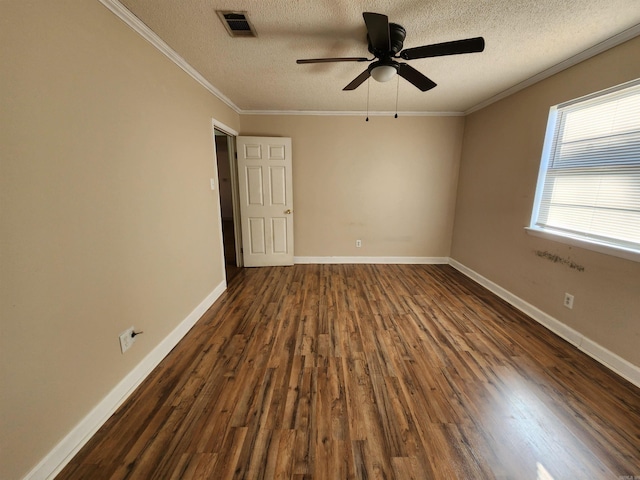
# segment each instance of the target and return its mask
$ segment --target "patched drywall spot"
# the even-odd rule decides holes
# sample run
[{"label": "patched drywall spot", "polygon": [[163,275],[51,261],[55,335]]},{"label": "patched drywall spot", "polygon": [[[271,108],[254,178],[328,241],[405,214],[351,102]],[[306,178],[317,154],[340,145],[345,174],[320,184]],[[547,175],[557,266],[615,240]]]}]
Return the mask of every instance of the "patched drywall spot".
[{"label": "patched drywall spot", "polygon": [[548,260],[554,263],[558,263],[567,266],[572,269],[582,272],[586,269],[584,266],[577,264],[571,260],[567,258],[560,257],[559,255],[546,251],[535,250],[534,252],[537,256]]}]

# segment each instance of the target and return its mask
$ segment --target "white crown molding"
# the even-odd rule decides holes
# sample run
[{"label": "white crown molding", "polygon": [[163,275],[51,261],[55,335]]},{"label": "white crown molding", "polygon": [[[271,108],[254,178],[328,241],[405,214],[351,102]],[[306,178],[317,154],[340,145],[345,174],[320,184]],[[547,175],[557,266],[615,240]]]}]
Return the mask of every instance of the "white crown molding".
[{"label": "white crown molding", "polygon": [[[284,111],[276,110],[242,110],[207,80],[202,75],[136,16],[117,0],[97,0],[101,3],[137,33],[173,62],[211,93],[240,115],[296,115],[319,116],[366,116],[367,112],[353,111],[315,111],[293,110]],[[398,112],[399,116],[411,117],[418,116],[463,116],[464,112]],[[396,112],[384,112],[376,111],[367,113],[371,116],[391,116]]]},{"label": "white crown molding", "polygon": [[565,60],[523,81],[500,93],[472,107],[463,113],[467,115],[482,109],[519,91],[524,89],[590,58],[595,56],[636,37],[640,34],[640,24],[636,25]]},{"label": "white crown molding", "polygon": [[151,44],[210,92],[237,113],[240,114],[241,110],[227,97],[209,82],[194,68],[167,44],[145,24],[132,13],[117,0],[97,0],[101,3],[131,28]]},{"label": "white crown molding", "polygon": [[575,330],[520,298],[469,268],[454,259],[450,259],[449,264],[465,275],[501,298],[580,350],[611,370],[640,388],[640,367],[631,363]]},{"label": "white crown molding", "polygon": [[[367,112],[354,111],[255,110],[242,110],[227,97],[209,82],[145,24],[133,14],[117,0],[97,0],[101,3],[131,28],[144,38],[210,92],[237,113],[241,115],[296,115],[319,116],[365,116]],[[464,116],[473,113],[568,68],[640,35],[640,23],[554,66],[549,68],[478,104],[463,112],[398,112],[399,116],[411,117],[422,116]],[[368,116],[391,116],[394,112],[377,112],[369,112]]]},{"label": "white crown molding", "polygon": [[[382,116],[393,117],[396,112],[390,111],[371,111],[367,113],[366,111],[334,111],[290,110],[241,110],[239,114],[246,115],[289,115],[293,116],[297,115],[302,116],[359,116],[363,117]],[[425,112],[408,111],[404,112],[397,112],[398,117],[417,117],[426,116],[433,117],[456,116],[464,116],[465,112]]]},{"label": "white crown molding", "polygon": [[69,462],[73,457],[124,402],[187,333],[222,294],[226,290],[227,282],[223,281],[163,340],[135,367],[92,409],[90,413],[75,426],[68,435],[64,438],[25,476],[23,480],[42,480],[54,478]]}]

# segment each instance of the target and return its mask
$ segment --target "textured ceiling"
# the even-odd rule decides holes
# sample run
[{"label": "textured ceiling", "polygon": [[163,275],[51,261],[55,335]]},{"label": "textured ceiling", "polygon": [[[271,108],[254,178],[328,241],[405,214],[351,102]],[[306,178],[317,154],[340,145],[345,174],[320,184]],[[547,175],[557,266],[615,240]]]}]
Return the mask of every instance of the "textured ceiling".
[{"label": "textured ceiling", "polygon": [[[143,22],[241,111],[364,111],[367,106],[367,82],[349,93],[341,90],[366,68],[367,63],[296,64],[296,59],[349,56],[372,56],[367,52],[366,31],[361,12],[368,11],[386,14],[390,21],[404,26],[407,32],[404,48],[479,36],[485,37],[485,52],[407,61],[439,85],[424,93],[402,79],[381,84],[370,80],[370,111],[393,111],[396,107],[396,91],[398,87],[398,110],[406,112],[465,112],[508,89],[620,33],[640,24],[640,0],[377,0],[364,2],[352,0],[122,0],[122,4]],[[230,38],[215,10],[246,11],[258,34],[257,38]]]}]

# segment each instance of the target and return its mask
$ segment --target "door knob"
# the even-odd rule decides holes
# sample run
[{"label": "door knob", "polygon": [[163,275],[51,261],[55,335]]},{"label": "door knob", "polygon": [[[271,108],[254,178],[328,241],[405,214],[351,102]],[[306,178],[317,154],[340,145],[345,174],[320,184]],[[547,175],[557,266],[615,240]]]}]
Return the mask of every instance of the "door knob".
[{"label": "door knob", "polygon": [[284,211],[285,212],[283,213],[288,215],[292,213],[292,210],[290,209],[286,209],[288,210]]}]

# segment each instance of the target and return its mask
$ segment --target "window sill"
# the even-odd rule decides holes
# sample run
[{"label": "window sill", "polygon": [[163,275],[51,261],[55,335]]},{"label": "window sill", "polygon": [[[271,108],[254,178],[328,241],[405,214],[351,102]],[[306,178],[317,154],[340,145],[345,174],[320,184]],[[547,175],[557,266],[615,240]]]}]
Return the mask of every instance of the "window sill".
[{"label": "window sill", "polygon": [[526,232],[531,235],[557,242],[579,247],[585,249],[637,262],[640,262],[640,250],[637,250],[615,246],[595,241],[587,240],[583,238],[568,235],[557,232],[531,227],[525,227]]}]

